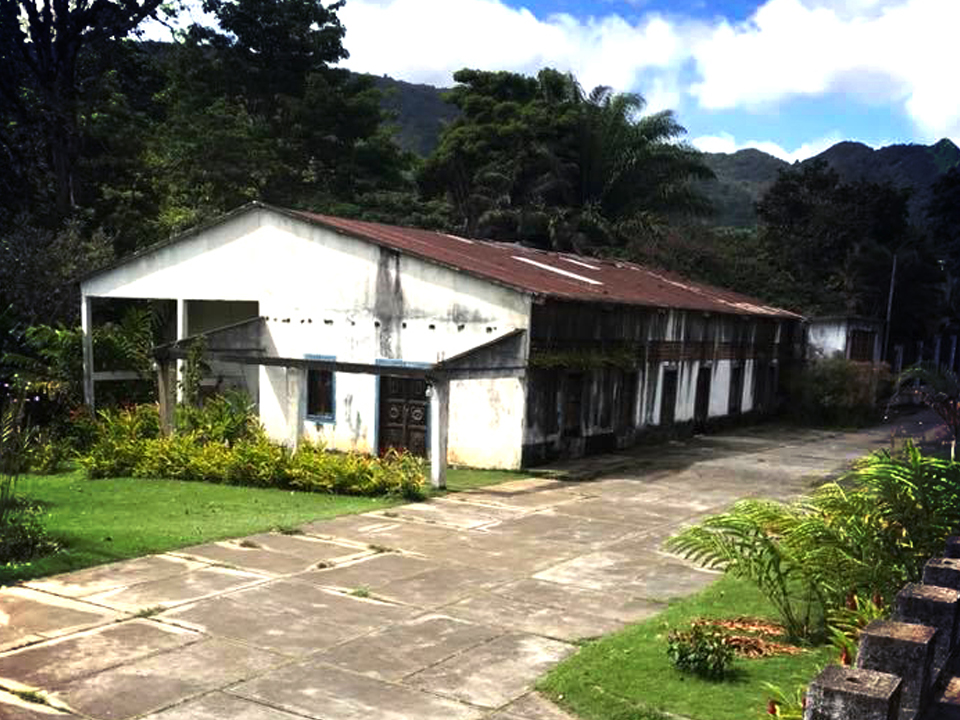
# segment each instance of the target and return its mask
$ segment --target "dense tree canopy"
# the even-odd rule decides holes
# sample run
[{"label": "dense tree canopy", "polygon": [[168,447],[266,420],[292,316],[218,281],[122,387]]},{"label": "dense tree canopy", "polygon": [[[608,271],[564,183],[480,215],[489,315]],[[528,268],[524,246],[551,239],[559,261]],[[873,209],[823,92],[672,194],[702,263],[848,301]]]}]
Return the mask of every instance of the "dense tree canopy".
[{"label": "dense tree canopy", "polygon": [[643,116],[644,98],[634,94],[618,94],[603,85],[586,94],[573,76],[545,68],[534,78],[513,73],[460,70],[454,77],[458,84],[448,95],[462,115],[447,127],[434,154],[428,159],[421,174],[421,185],[427,193],[448,196],[463,234],[518,240],[557,248],[582,250],[620,245],[674,214],[705,211],[705,203],[693,190],[689,180],[711,176],[695,150],[677,141],[685,132],[670,111]]}]

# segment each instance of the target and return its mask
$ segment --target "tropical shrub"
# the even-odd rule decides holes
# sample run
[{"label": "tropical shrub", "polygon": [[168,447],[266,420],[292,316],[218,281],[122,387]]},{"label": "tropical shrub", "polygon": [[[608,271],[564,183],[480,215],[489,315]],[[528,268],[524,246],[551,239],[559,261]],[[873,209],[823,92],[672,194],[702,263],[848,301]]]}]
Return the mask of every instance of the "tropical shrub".
[{"label": "tropical shrub", "polygon": [[937,553],[943,542],[960,524],[960,465],[922,455],[918,449],[910,445],[900,458],[883,452],[871,456],[839,482],[825,484],[809,496],[790,504],[752,499],[737,502],[729,511],[710,517],[667,541],[667,548],[704,565],[714,567],[754,582],[777,610],[788,633],[796,637],[825,636],[828,617],[844,606],[852,594],[878,598],[877,603],[888,603],[903,583],[920,580],[925,560]]},{"label": "tropical shrub", "polygon": [[320,444],[302,441],[295,452],[271,440],[254,416],[252,404],[243,395],[233,394],[207,401],[203,408],[178,408],[175,433],[165,437],[159,433],[159,418],[156,406],[140,406],[101,412],[94,442],[80,460],[90,478],[126,476],[212,482],[263,487],[295,488],[307,491],[370,496],[395,495],[410,499],[423,498],[424,461],[408,454],[389,451],[381,459],[356,453],[330,453]]},{"label": "tropical shrub", "polygon": [[726,634],[715,627],[701,623],[694,623],[688,631],[671,631],[668,636],[668,654],[674,665],[678,670],[708,678],[719,679],[728,673],[735,656],[735,651]]},{"label": "tropical shrub", "polygon": [[47,533],[41,522],[42,509],[24,498],[18,496],[16,488],[19,477],[29,469],[29,449],[32,433],[24,422],[22,395],[18,402],[9,402],[0,407],[0,564],[25,561],[56,549],[56,545]]},{"label": "tropical shrub", "polygon": [[98,420],[95,438],[88,452],[80,457],[80,462],[91,478],[114,477],[131,475],[142,457],[146,440],[158,438],[160,434],[159,410],[156,405],[138,405],[114,410],[103,410],[98,413]]},{"label": "tropical shrub", "polygon": [[258,426],[254,404],[244,392],[231,390],[220,395],[207,399],[201,407],[186,405],[179,406],[176,411],[175,424],[178,432],[196,434],[200,442],[224,443],[231,445],[242,439],[253,437]]},{"label": "tropical shrub", "polygon": [[296,487],[309,490],[345,494],[380,495],[387,494],[399,496],[409,499],[423,498],[424,464],[420,458],[391,449],[377,460],[357,453],[332,453],[325,451],[321,445],[303,441],[291,458],[290,470],[291,484]]},{"label": "tropical shrub", "polygon": [[887,365],[853,361],[840,357],[813,360],[806,364],[795,374],[787,379],[787,384],[792,400],[791,408],[794,416],[805,422],[835,426],[860,425],[871,422],[879,412],[881,398],[888,396],[892,389],[892,379]]}]

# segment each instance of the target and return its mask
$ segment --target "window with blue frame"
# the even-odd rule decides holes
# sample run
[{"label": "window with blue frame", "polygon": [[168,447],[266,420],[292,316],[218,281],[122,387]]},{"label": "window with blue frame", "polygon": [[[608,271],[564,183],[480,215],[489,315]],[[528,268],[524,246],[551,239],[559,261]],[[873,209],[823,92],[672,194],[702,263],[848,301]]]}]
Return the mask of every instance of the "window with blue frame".
[{"label": "window with blue frame", "polygon": [[[309,368],[307,374],[307,406],[306,410],[308,419],[316,421],[333,422],[335,418],[335,377],[333,371],[313,368]],[[326,356],[307,356],[308,359],[321,360],[334,360],[334,357]]]}]

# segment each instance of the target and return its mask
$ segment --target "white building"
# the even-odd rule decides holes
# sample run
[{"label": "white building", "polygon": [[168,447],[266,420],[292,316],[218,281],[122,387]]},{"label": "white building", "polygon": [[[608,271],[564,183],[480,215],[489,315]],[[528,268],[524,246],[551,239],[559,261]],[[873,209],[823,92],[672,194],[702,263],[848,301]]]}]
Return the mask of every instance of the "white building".
[{"label": "white building", "polygon": [[[219,383],[244,386],[258,404],[261,420],[271,436],[293,442],[303,436],[322,439],[330,448],[376,452],[393,445],[426,454],[431,430],[438,448],[444,417],[436,414],[431,428],[428,385],[443,379],[443,413],[449,400],[448,461],[469,466],[508,468],[630,444],[643,429],[683,424],[700,425],[733,415],[772,408],[781,364],[801,356],[802,330],[799,316],[732,293],[628,263],[540,251],[509,244],[469,240],[440,233],[361,222],[275,208],[257,203],[240,208],[212,224],[151,247],[85,278],[81,283],[87,401],[92,404],[97,379],[89,336],[99,298],[148,298],[175,301],[178,339],[203,335]],[[183,358],[184,341],[171,346]]]},{"label": "white building", "polygon": [[849,315],[816,317],[810,320],[808,328],[808,347],[811,354],[817,357],[839,357],[862,362],[880,362],[882,355],[882,343],[884,322],[878,319]]}]

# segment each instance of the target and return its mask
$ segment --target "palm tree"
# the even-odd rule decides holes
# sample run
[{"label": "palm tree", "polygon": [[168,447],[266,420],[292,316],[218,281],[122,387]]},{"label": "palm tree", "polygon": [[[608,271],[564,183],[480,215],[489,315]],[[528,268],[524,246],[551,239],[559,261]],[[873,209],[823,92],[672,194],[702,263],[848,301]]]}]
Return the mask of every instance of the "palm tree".
[{"label": "palm tree", "polygon": [[686,132],[669,110],[643,116],[646,100],[639,94],[614,92],[609,86],[598,86],[587,95],[572,75],[567,75],[567,92],[553,94],[572,108],[571,142],[568,147],[542,146],[540,150],[544,171],[536,180],[533,194],[542,198],[550,216],[551,241],[555,248],[584,250],[588,245],[619,245],[629,238],[644,234],[661,225],[667,217],[678,213],[697,214],[709,211],[708,203],[691,185],[690,180],[711,178],[714,174],[703,162],[699,152],[678,140]]}]

